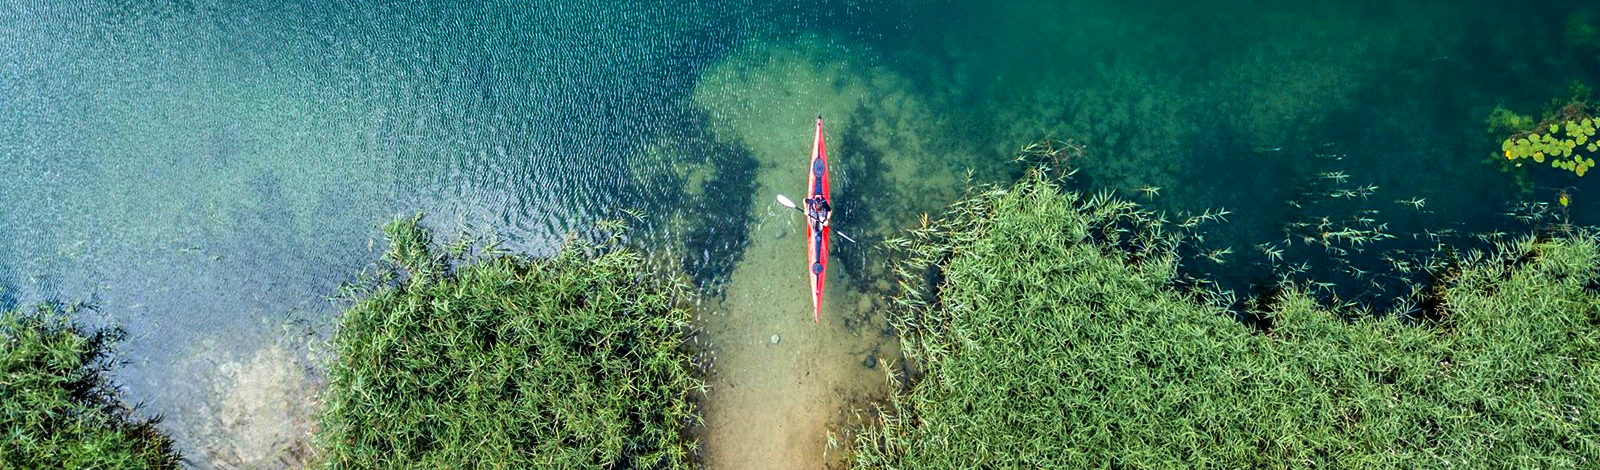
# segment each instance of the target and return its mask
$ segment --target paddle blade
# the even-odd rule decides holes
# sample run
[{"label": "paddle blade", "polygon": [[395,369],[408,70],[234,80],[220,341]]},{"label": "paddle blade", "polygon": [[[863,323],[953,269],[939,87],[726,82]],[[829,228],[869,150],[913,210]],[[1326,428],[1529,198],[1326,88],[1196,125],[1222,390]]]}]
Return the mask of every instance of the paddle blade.
[{"label": "paddle blade", "polygon": [[776,197],[779,203],[790,208],[798,209],[797,205],[782,194],[778,194]]}]

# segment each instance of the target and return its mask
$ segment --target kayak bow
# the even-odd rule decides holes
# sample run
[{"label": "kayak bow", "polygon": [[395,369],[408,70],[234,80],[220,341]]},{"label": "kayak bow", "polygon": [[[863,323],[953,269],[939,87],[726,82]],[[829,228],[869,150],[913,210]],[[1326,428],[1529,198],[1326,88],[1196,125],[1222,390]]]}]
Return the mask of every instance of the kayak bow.
[{"label": "kayak bow", "polygon": [[[825,279],[830,227],[809,219],[811,209],[807,203],[806,211],[808,216],[806,233],[809,275],[814,304],[814,323],[820,323],[820,309]],[[816,121],[816,126],[813,151],[810,161],[808,176],[807,200],[820,196],[831,205],[829,193],[828,166],[822,129],[822,118],[819,114]]]}]

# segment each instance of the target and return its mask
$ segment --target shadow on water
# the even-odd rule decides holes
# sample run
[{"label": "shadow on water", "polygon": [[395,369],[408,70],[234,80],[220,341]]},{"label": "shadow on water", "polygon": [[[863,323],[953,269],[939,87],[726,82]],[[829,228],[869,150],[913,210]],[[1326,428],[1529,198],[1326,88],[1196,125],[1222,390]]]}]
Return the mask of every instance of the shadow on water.
[{"label": "shadow on water", "polygon": [[695,207],[685,209],[690,211],[690,226],[701,228],[685,234],[686,250],[683,259],[683,268],[691,275],[696,287],[709,294],[720,295],[724,284],[743,255],[752,221],[748,211],[728,209],[750,207],[755,194],[757,160],[743,147],[697,138],[693,144],[707,156],[716,169],[714,177],[704,183],[702,196]]},{"label": "shadow on water", "polygon": [[10,229],[9,222],[4,215],[0,215],[0,311],[8,311],[17,307],[19,303],[19,294],[15,276],[15,268],[10,265],[9,260],[15,257],[9,245],[15,236]]},{"label": "shadow on water", "polygon": [[855,129],[847,129],[839,134],[839,140],[831,155],[839,155],[830,159],[837,167],[834,173],[848,177],[836,179],[830,195],[836,211],[833,216],[833,224],[854,238],[856,243],[838,242],[832,243],[832,255],[850,279],[845,285],[852,286],[863,292],[869,291],[881,279],[888,279],[887,273],[868,262],[883,239],[884,224],[889,222],[879,214],[903,205],[901,201],[894,200],[887,181],[882,152],[866,143]]},{"label": "shadow on water", "polygon": [[[5,264],[0,264],[0,311],[8,311],[16,308],[19,304],[18,289],[16,282],[15,284],[13,269]],[[1,226],[0,230],[4,230]]]},{"label": "shadow on water", "polygon": [[18,304],[18,298],[16,294],[16,284],[10,280],[10,273],[7,267],[0,266],[0,311],[8,311],[16,308]]}]

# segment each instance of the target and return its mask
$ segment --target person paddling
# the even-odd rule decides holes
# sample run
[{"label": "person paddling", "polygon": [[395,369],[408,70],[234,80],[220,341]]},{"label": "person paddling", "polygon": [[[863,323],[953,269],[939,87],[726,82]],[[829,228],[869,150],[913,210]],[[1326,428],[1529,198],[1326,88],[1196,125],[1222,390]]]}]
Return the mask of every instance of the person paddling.
[{"label": "person paddling", "polygon": [[831,218],[831,206],[825,197],[820,195],[816,195],[805,200],[807,211],[807,215],[820,231],[820,227],[830,226]]}]

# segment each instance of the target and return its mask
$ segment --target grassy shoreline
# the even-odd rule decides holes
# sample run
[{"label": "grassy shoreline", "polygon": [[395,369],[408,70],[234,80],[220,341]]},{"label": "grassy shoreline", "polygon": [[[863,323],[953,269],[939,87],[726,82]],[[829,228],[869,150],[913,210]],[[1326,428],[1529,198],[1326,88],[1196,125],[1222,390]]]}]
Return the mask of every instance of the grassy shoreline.
[{"label": "grassy shoreline", "polygon": [[[1585,231],[1508,242],[1496,254],[1447,268],[1428,291],[1421,316],[1329,310],[1294,282],[1250,303],[1262,321],[1251,325],[1172,287],[1179,259],[1172,240],[1130,203],[1063,192],[1046,176],[1034,171],[1012,186],[988,188],[952,205],[947,214],[886,243],[905,258],[894,268],[902,292],[889,302],[913,375],[878,413],[876,425],[858,429],[850,457],[853,468],[1296,468],[1310,466],[1403,468],[1586,467],[1600,463],[1600,239]],[[689,284],[652,276],[639,256],[621,247],[618,236],[599,243],[571,241],[552,259],[531,259],[475,248],[467,241],[438,244],[414,217],[387,224],[386,264],[361,285],[346,290],[317,438],[323,467],[697,468],[698,444],[689,431],[701,419],[690,395],[704,387],[683,344]],[[180,460],[153,420],[134,419],[104,377],[117,330],[86,330],[71,322],[72,311],[45,306],[1,313],[0,461],[35,467],[175,468]],[[884,366],[893,380],[907,368]]]},{"label": "grassy shoreline", "polygon": [[358,298],[344,312],[332,344],[335,355],[319,437],[328,468],[467,466],[494,468],[687,468],[696,445],[685,429],[699,420],[688,393],[703,386],[691,373],[689,358],[682,345],[688,312],[678,305],[688,290],[684,284],[648,276],[640,257],[611,243],[595,245],[572,241],[554,258],[536,261],[497,253],[456,266],[465,245],[454,245],[443,255],[433,248],[430,234],[409,217],[384,227],[391,246],[384,257],[394,265],[388,279]]},{"label": "grassy shoreline", "polygon": [[[854,468],[1296,468],[1309,466],[1406,468],[1589,467],[1600,459],[1600,293],[1593,287],[1600,271],[1600,244],[1591,232],[1505,244],[1499,255],[1452,271],[1436,292],[1434,319],[1418,324],[1393,316],[1358,315],[1329,311],[1293,283],[1282,285],[1277,295],[1257,302],[1267,323],[1259,331],[1170,288],[1175,259],[1148,230],[1105,232],[1133,214],[1131,206],[1108,199],[1081,200],[1034,172],[1012,187],[993,189],[954,204],[945,218],[890,242],[908,257],[897,269],[903,291],[894,303],[905,352],[921,375],[881,411],[879,427],[864,430],[854,449]],[[1152,247],[1144,253],[1115,246]]]},{"label": "grassy shoreline", "polygon": [[161,418],[138,418],[120,400],[115,386],[107,376],[114,363],[112,346],[123,338],[122,331],[112,328],[92,329],[76,323],[73,317],[79,307],[46,304],[0,312],[0,463],[9,468],[178,468],[180,461],[171,439],[156,428]]}]

